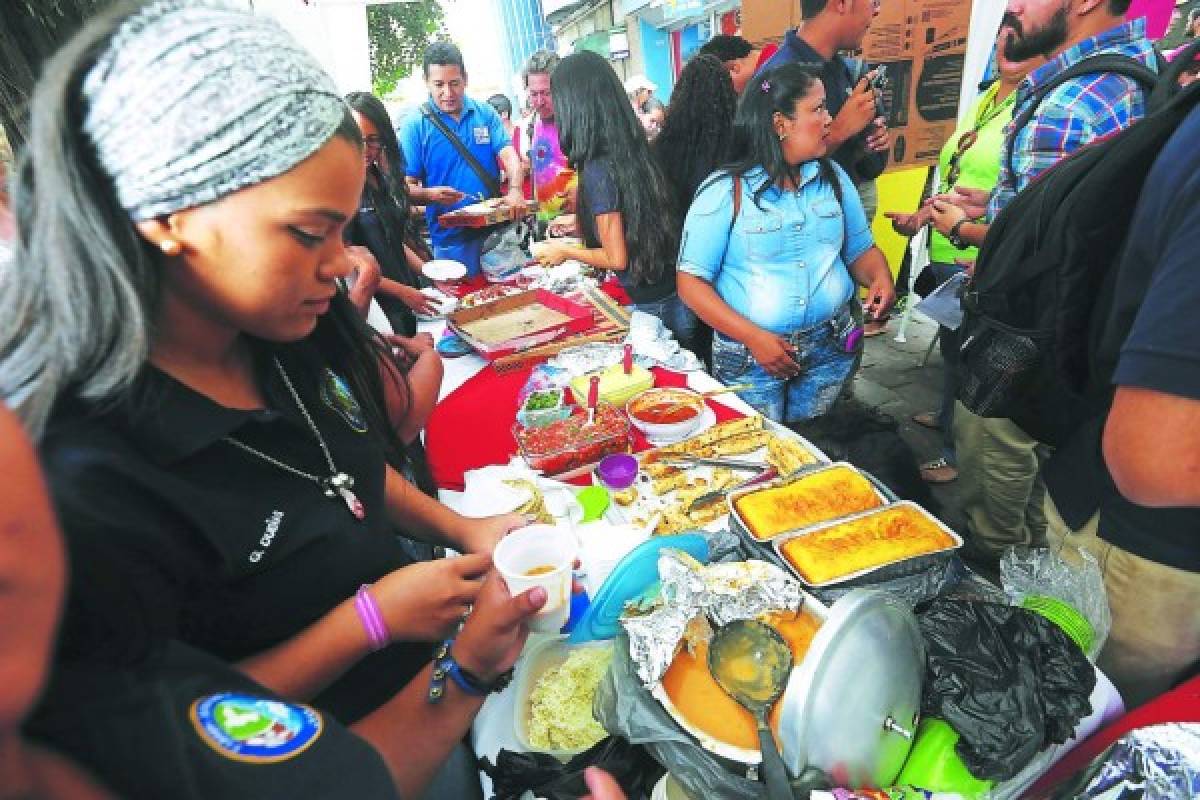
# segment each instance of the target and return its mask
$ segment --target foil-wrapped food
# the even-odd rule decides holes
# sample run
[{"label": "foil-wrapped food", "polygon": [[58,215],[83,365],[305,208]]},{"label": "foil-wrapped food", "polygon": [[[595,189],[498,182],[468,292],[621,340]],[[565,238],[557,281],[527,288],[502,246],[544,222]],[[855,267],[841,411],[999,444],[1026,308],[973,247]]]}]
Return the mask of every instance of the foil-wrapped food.
[{"label": "foil-wrapped food", "polygon": [[1200,723],[1167,723],[1134,730],[1124,736],[1113,745],[1082,793],[1071,795],[1079,799],[1138,798],[1145,800],[1169,800],[1200,797]]},{"label": "foil-wrapped food", "polygon": [[704,566],[686,553],[666,548],[658,559],[661,589],[658,600],[648,608],[628,608],[620,621],[629,636],[630,656],[644,685],[649,687],[659,682],[670,666],[681,642],[694,648],[699,640],[707,641],[714,626],[719,627],[736,620],[757,618],[772,611],[798,612],[804,598],[799,584],[775,565],[755,560],[722,563]]}]

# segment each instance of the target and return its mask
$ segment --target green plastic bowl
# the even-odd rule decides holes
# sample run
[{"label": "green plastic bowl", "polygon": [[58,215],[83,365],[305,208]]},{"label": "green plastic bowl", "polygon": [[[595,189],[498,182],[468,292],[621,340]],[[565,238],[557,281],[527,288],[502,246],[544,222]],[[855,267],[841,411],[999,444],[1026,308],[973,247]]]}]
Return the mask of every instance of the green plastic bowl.
[{"label": "green plastic bowl", "polygon": [[919,723],[913,746],[903,768],[895,781],[896,785],[908,785],[935,792],[955,792],[968,800],[982,797],[994,787],[994,781],[978,779],[971,774],[954,749],[960,736],[947,722],[936,718],[925,718]]},{"label": "green plastic bowl", "polygon": [[1089,652],[1094,642],[1094,631],[1089,621],[1071,605],[1057,598],[1049,596],[1030,596],[1023,598],[1022,607],[1044,617],[1057,625],[1085,654]]}]

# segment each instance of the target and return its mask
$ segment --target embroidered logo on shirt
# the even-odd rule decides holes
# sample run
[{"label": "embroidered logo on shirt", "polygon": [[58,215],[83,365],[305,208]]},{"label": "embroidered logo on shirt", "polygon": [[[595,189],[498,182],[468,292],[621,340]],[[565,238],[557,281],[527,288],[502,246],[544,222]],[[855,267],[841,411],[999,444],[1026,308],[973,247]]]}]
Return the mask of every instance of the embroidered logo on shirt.
[{"label": "embroidered logo on shirt", "polygon": [[323,731],[323,720],[319,713],[306,706],[270,700],[241,693],[225,692],[202,697],[194,702],[189,711],[190,720],[203,741],[219,754],[231,760],[247,763],[272,763],[294,758],[313,744]]},{"label": "embroidered logo on shirt", "polygon": [[368,429],[362,410],[345,380],[331,370],[325,369],[325,378],[321,387],[321,396],[326,405],[343,419],[351,429],[358,433],[366,433]]},{"label": "embroidered logo on shirt", "polygon": [[473,132],[475,144],[481,145],[490,144],[490,130],[486,127],[474,127]]}]

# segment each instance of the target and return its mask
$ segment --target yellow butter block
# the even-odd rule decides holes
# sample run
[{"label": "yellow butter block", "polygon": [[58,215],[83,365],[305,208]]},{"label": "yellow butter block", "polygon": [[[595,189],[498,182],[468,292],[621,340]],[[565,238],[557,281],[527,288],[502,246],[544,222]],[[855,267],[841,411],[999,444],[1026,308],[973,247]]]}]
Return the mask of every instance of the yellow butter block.
[{"label": "yellow butter block", "polygon": [[[631,397],[654,386],[654,376],[644,368],[634,365],[630,374],[625,374],[622,364],[616,364],[600,372],[599,400],[622,409]],[[580,406],[586,406],[591,377],[595,372],[574,378],[570,385],[576,404]]]}]

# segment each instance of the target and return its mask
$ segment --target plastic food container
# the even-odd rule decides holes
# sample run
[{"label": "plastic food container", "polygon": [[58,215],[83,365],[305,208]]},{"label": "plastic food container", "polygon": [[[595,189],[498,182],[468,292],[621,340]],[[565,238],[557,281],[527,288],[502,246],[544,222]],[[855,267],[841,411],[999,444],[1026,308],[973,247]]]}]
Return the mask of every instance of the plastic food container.
[{"label": "plastic food container", "polygon": [[514,734],[525,751],[545,753],[565,762],[587,748],[575,750],[551,750],[535,747],[530,741],[530,722],[532,693],[538,681],[545,672],[564,663],[572,651],[579,648],[595,648],[612,650],[613,640],[595,641],[569,645],[564,636],[553,636],[536,641],[532,640],[517,665],[514,674],[513,688],[515,693],[514,712]]},{"label": "plastic food container", "polygon": [[[678,441],[690,435],[703,421],[705,404],[702,398],[692,391],[674,388],[656,388],[644,391],[629,399],[625,407],[632,423],[648,437],[657,441]],[[656,419],[665,410],[672,419]]]},{"label": "plastic food container", "polygon": [[[543,427],[551,423],[569,417],[572,409],[564,403],[564,393],[562,389],[543,389],[531,393],[517,413],[517,419],[524,427]],[[537,408],[530,408],[539,405],[543,407]]]},{"label": "plastic food container", "polygon": [[630,447],[630,428],[628,420],[621,411],[608,404],[601,403],[597,406],[594,426],[586,427],[587,410],[579,407],[571,407],[571,415],[543,427],[531,428],[518,425],[514,427],[513,434],[521,454],[531,468],[539,470],[546,475],[557,475],[593,464],[609,454],[628,452]]},{"label": "plastic food container", "polygon": [[590,386],[590,379],[593,374],[600,375],[599,394],[600,401],[622,407],[635,395],[654,386],[654,375],[643,367],[634,365],[630,373],[625,374],[622,364],[616,363],[596,373],[590,373],[578,376],[571,381],[570,388],[577,402],[582,403],[586,401]]}]

